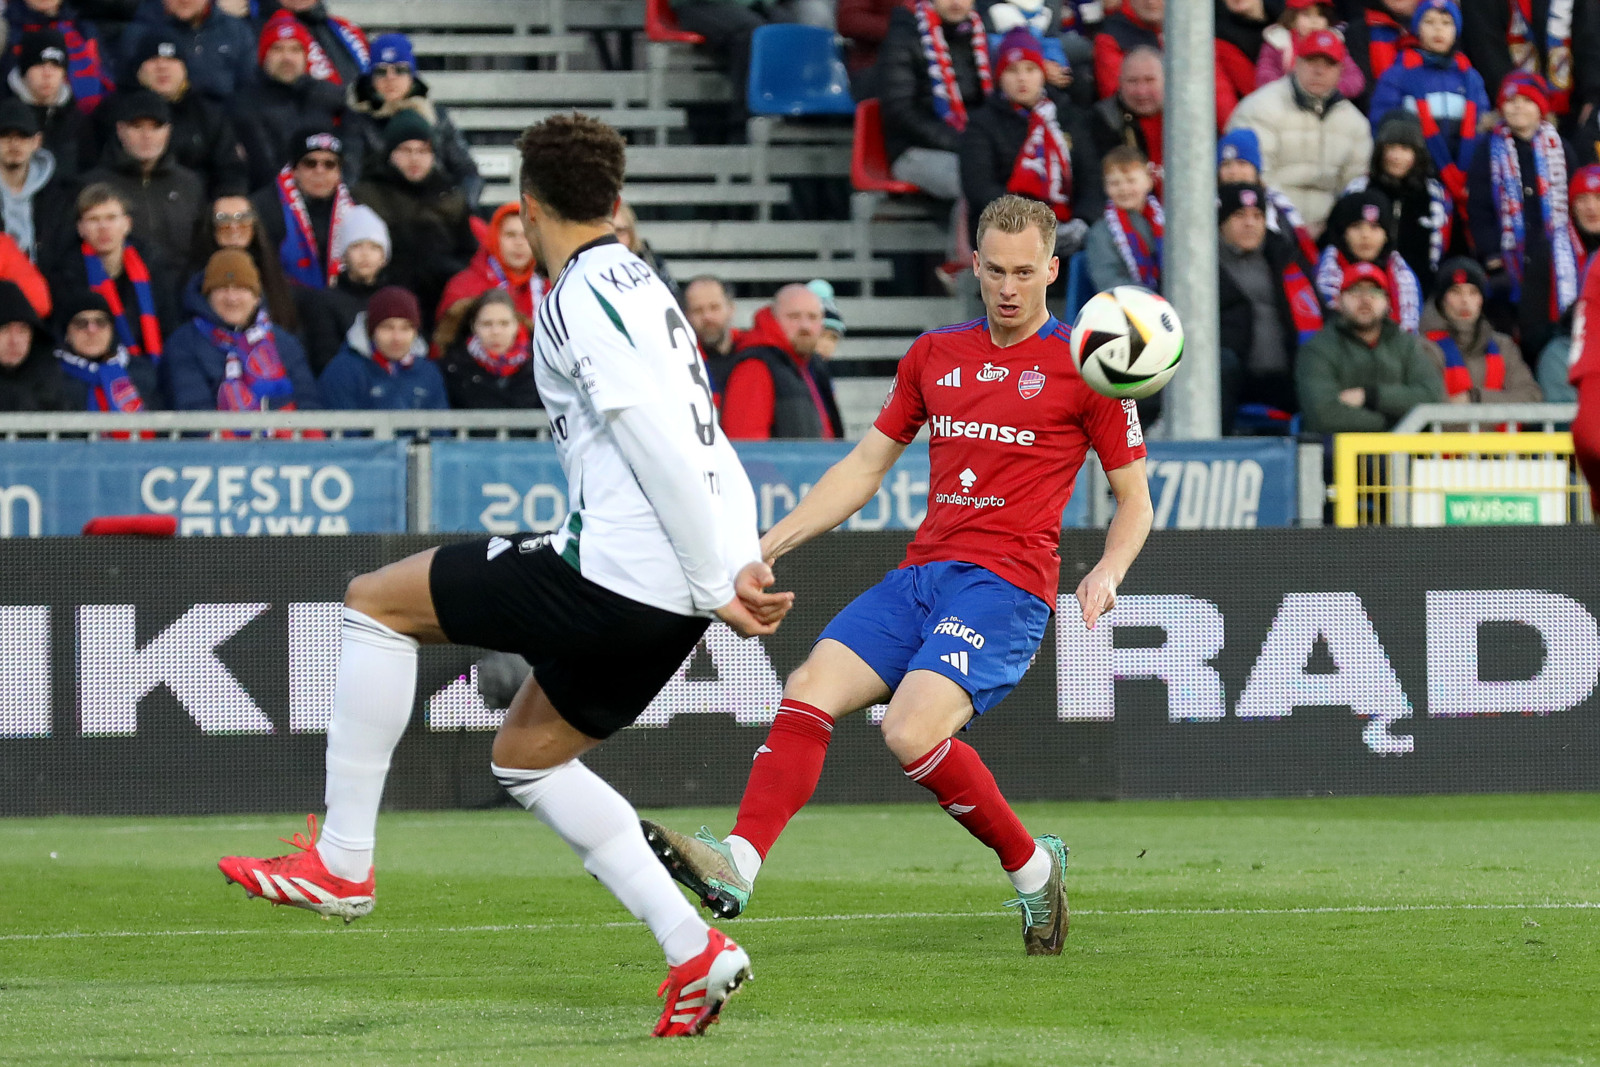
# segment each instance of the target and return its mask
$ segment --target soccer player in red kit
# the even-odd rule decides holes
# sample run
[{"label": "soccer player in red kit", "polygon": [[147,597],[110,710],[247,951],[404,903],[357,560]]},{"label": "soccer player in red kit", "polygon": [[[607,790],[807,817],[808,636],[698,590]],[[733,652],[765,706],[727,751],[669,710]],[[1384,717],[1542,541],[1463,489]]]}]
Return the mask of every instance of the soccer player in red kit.
[{"label": "soccer player in red kit", "polygon": [[1590,487],[1593,510],[1600,517],[1600,271],[1592,260],[1586,273],[1582,291],[1575,309],[1569,373],[1569,380],[1577,390],[1577,411],[1571,426],[1576,458]]},{"label": "soccer player in red kit", "polygon": [[979,224],[975,261],[987,317],[923,334],[907,352],[876,425],[761,542],[769,562],[838,525],[873,498],[883,478],[925,424],[930,430],[930,486],[927,513],[902,565],[848,606],[824,629],[806,662],[790,676],[766,742],[758,750],[732,834],[720,842],[704,827],[694,838],[646,821],[646,836],[668,869],[716,913],[729,918],[745,908],[759,867],[790,818],[810,799],[819,778],[835,721],[844,715],[888,701],[881,732],[908,777],[933,793],[939,805],[996,854],[1014,886],[1028,954],[1059,954],[1069,921],[1063,879],[1067,849],[1054,834],[1033,838],[1009,806],[977,752],[954,735],[998,702],[1021,680],[1042,638],[1058,593],[1060,517],[1089,446],[1098,452],[1118,502],[1102,558],[1076,589],[1084,624],[1090,626],[1115,603],[1116,589],[1146,540],[1152,518],[1141,429],[1133,401],[1116,401],[1092,392],[1075,371],[1068,346],[1069,329],[1045,308],[1045,289],[1057,275],[1054,213],[1043,203],[1009,194],[987,205]]}]

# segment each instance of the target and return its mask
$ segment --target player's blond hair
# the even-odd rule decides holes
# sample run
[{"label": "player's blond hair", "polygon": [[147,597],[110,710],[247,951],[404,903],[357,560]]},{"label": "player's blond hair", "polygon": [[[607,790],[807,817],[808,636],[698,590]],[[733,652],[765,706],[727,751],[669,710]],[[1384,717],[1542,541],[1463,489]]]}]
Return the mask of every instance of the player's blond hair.
[{"label": "player's blond hair", "polygon": [[985,233],[992,228],[1008,234],[1020,234],[1029,226],[1036,228],[1046,253],[1054,253],[1057,219],[1051,207],[1041,201],[1013,194],[1006,194],[990,202],[983,210],[977,228],[977,243],[980,249]]}]

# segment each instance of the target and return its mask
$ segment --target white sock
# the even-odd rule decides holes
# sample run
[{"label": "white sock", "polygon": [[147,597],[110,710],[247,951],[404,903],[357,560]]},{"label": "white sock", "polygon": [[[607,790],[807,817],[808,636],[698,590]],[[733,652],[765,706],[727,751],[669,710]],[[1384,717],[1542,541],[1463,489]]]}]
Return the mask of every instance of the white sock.
[{"label": "white sock", "polygon": [[723,840],[729,847],[732,853],[735,866],[741,876],[753,884],[763,862],[760,854],[750,842],[738,835],[731,835]]},{"label": "white sock", "polygon": [[709,942],[707,927],[646,844],[636,811],[617,791],[577,760],[546,770],[513,769],[491,764],[491,771],[513,797],[557,833],[582,860],[584,868],[605,886],[637,918],[645,923],[661,946],[670,966],[682,964],[705,950]]},{"label": "white sock", "polygon": [[409,722],[415,698],[418,642],[387,627],[359,611],[345,607],[343,621],[341,654],[332,715],[327,734],[325,799],[327,810],[317,848],[325,866],[336,876],[354,881],[365,881],[372,864],[376,820],[391,755]]},{"label": "white sock", "polygon": [[1051,874],[1052,862],[1049,852],[1036,844],[1035,852],[1029,861],[1015,871],[1006,872],[1013,885],[1020,894],[1036,893],[1046,885]]}]

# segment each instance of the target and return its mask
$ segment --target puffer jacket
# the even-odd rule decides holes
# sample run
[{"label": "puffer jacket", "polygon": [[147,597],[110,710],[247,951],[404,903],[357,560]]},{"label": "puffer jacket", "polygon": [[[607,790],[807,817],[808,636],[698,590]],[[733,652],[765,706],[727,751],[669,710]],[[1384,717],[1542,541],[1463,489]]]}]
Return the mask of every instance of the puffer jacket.
[{"label": "puffer jacket", "polygon": [[1258,90],[1241,101],[1228,122],[1228,129],[1249,128],[1257,134],[1262,154],[1261,182],[1285,193],[1314,232],[1322,229],[1336,197],[1350,182],[1367,171],[1372,150],[1372,134],[1368,121],[1353,104],[1339,96],[1327,107],[1299,92],[1291,74]]},{"label": "puffer jacket", "polygon": [[[1471,397],[1473,402],[1489,403],[1538,402],[1543,399],[1542,392],[1518,345],[1508,336],[1493,330],[1486,318],[1481,315],[1471,330],[1464,333],[1458,332],[1431,301],[1421,321],[1425,349],[1443,373],[1446,367],[1445,353],[1437,339],[1440,334],[1449,334],[1460,350],[1471,381]],[[1504,365],[1504,380],[1501,389],[1484,389],[1488,360],[1488,347],[1491,337],[1496,343]]]}]

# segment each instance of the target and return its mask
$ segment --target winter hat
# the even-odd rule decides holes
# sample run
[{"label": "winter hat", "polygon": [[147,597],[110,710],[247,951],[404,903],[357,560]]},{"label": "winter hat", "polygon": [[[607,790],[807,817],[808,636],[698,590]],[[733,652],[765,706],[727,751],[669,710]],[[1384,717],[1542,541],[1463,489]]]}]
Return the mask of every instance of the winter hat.
[{"label": "winter hat", "polygon": [[1296,59],[1315,57],[1323,57],[1335,63],[1342,63],[1347,55],[1344,43],[1337,33],[1330,30],[1321,30],[1308,34],[1296,41],[1294,50]]},{"label": "winter hat", "polygon": [[1347,266],[1342,273],[1339,290],[1341,294],[1357,284],[1370,283],[1387,292],[1388,277],[1384,271],[1375,264],[1362,261]]},{"label": "winter hat", "polygon": [[420,306],[415,295],[405,288],[397,286],[386,286],[375,293],[369,300],[366,310],[366,321],[369,333],[384,321],[398,318],[409,322],[420,332],[422,325]]},{"label": "winter hat", "polygon": [[1398,107],[1386,113],[1380,120],[1374,140],[1377,146],[1396,144],[1412,147],[1422,158],[1427,158],[1427,144],[1420,120],[1414,112]]},{"label": "winter hat", "polygon": [[806,287],[819,297],[823,307],[823,326],[825,330],[831,330],[841,337],[845,335],[846,329],[835,298],[834,286],[824,279],[815,279],[807,283]]},{"label": "winter hat", "polygon": [[1419,34],[1420,26],[1423,18],[1429,11],[1443,11],[1450,15],[1455,24],[1458,39],[1461,32],[1463,19],[1460,8],[1453,0],[1423,0],[1414,12],[1410,26],[1410,31],[1414,36]]},{"label": "winter hat", "polygon": [[18,133],[25,137],[31,137],[41,133],[35,109],[12,96],[0,102],[0,133],[13,132]]},{"label": "winter hat", "polygon": [[1044,65],[1044,58],[1039,40],[1025,27],[1019,26],[1006,33],[1000,42],[998,59],[995,68],[995,79],[1001,77],[1010,65],[1017,62],[1032,62],[1043,71]]},{"label": "winter hat", "polygon": [[1435,306],[1442,311],[1444,298],[1447,292],[1456,285],[1467,284],[1475,286],[1484,297],[1488,294],[1488,280],[1485,271],[1477,261],[1464,256],[1456,256],[1446,260],[1441,264],[1436,277],[1433,299]]},{"label": "winter hat", "polygon": [[280,10],[265,23],[258,38],[258,66],[262,63],[273,44],[283,40],[296,40],[309,55],[312,50],[313,39],[308,29],[288,11]]},{"label": "winter hat", "polygon": [[113,317],[108,303],[102,294],[86,289],[77,289],[55,305],[55,317],[60,333],[64,335],[68,324],[79,315],[90,312],[97,312],[103,314],[109,318]]},{"label": "winter hat", "polygon": [[1264,211],[1267,203],[1267,197],[1264,187],[1256,183],[1223,183],[1218,188],[1218,223],[1223,222],[1242,209],[1253,207]]},{"label": "winter hat", "polygon": [[414,71],[416,66],[411,42],[404,34],[391,33],[379,36],[371,42],[370,52],[372,64],[398,64],[406,66]]},{"label": "winter hat", "polygon": [[36,311],[18,286],[11,282],[0,280],[0,327],[22,321],[37,331],[43,327]]},{"label": "winter hat", "polygon": [[[1569,184],[1569,205],[1582,195],[1600,194],[1600,165],[1591,164],[1574,171]],[[0,105],[0,115],[4,114],[2,105]],[[0,130],[7,128],[0,122]]]},{"label": "winter hat", "polygon": [[1251,163],[1259,174],[1262,168],[1262,161],[1259,138],[1253,129],[1242,127],[1229,132],[1218,141],[1217,162],[1219,166],[1226,161],[1238,159]]},{"label": "winter hat", "polygon": [[383,138],[385,153],[390,154],[400,145],[408,141],[417,140],[432,143],[433,126],[415,110],[408,108],[400,111],[390,118],[383,131]]},{"label": "winter hat", "polygon": [[391,237],[386,223],[371,207],[357,204],[352,206],[345,211],[332,241],[331,253],[333,259],[342,261],[348,248],[353,244],[364,241],[374,242],[382,247],[386,260],[392,255]]},{"label": "winter hat", "polygon": [[239,249],[221,249],[212,255],[205,268],[201,287],[203,295],[208,295],[216,289],[224,287],[238,287],[247,289],[259,297],[262,291],[262,285],[259,273],[249,254]]},{"label": "winter hat", "polygon": [[159,125],[170,125],[172,120],[171,110],[167,101],[158,94],[150,90],[142,88],[131,92],[119,94],[114,105],[116,121],[120,123],[131,123],[146,119],[153,120]]},{"label": "winter hat", "polygon": [[1391,242],[1396,238],[1397,224],[1394,216],[1392,199],[1382,191],[1370,186],[1363,190],[1346,194],[1336,201],[1330,213],[1325,231],[1327,240],[1337,244],[1342,243],[1345,230],[1358,222],[1365,221],[1379,226],[1384,229]]},{"label": "winter hat", "polygon": [[54,63],[65,69],[69,67],[67,47],[63,34],[58,30],[47,28],[29,32],[23,35],[19,44],[18,68],[24,74],[34,66],[44,63]]},{"label": "winter hat", "polygon": [[1538,106],[1542,115],[1547,115],[1550,110],[1550,92],[1548,83],[1540,75],[1516,69],[1504,77],[1497,100],[1501,108],[1509,99],[1519,96],[1530,100]]},{"label": "winter hat", "polygon": [[176,33],[165,25],[154,29],[140,38],[138,47],[131,55],[131,70],[135,72],[149,59],[158,57],[176,59],[182,62],[186,62],[183,52],[182,44]]},{"label": "winter hat", "polygon": [[343,143],[340,137],[328,129],[318,126],[312,126],[296,131],[289,143],[289,164],[296,165],[307,155],[315,151],[328,151],[343,159]]}]

